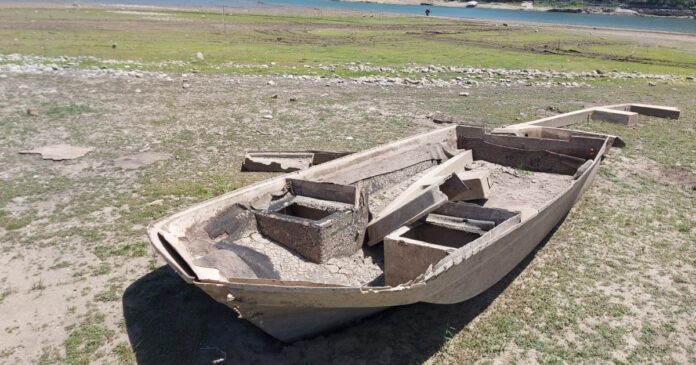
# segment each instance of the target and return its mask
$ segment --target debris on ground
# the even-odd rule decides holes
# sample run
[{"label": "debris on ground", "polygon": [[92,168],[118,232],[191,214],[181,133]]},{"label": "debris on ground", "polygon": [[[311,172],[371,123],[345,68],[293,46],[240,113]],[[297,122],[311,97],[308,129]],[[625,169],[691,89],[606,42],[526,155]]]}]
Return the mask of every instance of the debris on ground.
[{"label": "debris on ground", "polygon": [[41,154],[42,159],[58,161],[65,160],[70,160],[82,157],[95,149],[91,147],[80,147],[63,144],[59,144],[57,145],[50,145],[28,150],[19,151],[20,154]]}]

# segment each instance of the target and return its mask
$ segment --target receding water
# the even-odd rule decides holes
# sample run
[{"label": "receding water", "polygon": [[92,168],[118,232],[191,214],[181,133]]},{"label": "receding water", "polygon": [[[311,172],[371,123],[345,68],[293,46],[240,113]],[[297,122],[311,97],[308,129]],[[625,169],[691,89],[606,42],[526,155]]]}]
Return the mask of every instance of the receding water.
[{"label": "receding water", "polygon": [[433,16],[441,16],[499,21],[544,23],[579,26],[620,28],[631,29],[689,33],[696,34],[696,20],[680,18],[628,16],[599,14],[555,13],[548,12],[499,9],[442,7],[438,6],[400,5],[368,3],[348,2],[329,0],[265,0],[261,1],[239,0],[85,0],[77,2],[81,4],[109,3],[114,4],[134,4],[185,7],[200,6],[225,7],[265,8],[279,6],[291,6],[315,8],[327,8],[376,12],[384,12],[414,15],[423,15],[426,8],[430,9]]}]

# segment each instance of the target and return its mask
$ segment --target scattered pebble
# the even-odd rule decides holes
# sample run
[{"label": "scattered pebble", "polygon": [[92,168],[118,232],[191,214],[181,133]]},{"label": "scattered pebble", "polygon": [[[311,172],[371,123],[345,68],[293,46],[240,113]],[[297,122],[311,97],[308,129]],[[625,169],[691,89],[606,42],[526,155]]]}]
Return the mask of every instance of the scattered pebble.
[{"label": "scattered pebble", "polygon": [[467,97],[471,94],[467,92],[459,92],[459,94],[457,95]]},{"label": "scattered pebble", "polygon": [[32,116],[38,116],[39,114],[38,109],[34,108],[28,108],[27,111],[27,115]]}]

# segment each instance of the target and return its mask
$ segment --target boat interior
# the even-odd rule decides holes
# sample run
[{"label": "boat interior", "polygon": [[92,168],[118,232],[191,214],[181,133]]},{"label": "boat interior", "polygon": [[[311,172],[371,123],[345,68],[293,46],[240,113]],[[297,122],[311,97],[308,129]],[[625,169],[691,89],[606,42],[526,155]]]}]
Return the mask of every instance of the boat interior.
[{"label": "boat interior", "polygon": [[517,134],[490,133],[479,127],[452,126],[326,162],[314,167],[275,178],[225,195],[191,213],[169,222],[171,231],[179,231],[176,249],[194,274],[200,277],[215,271],[221,280],[289,285],[372,287],[397,286],[417,282],[443,258],[456,252],[487,244],[533,216],[547,204],[568,189],[587,169],[610,141],[608,137],[564,130],[530,129]]}]

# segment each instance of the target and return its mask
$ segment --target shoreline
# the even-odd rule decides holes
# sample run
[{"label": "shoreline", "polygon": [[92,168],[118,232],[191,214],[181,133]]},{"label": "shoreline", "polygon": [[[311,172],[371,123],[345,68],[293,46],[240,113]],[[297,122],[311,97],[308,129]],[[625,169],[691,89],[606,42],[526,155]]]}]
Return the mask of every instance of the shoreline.
[{"label": "shoreline", "polygon": [[[599,7],[587,6],[575,8],[556,8],[545,6],[530,6],[514,5],[515,3],[486,2],[488,3],[479,3],[475,8],[506,10],[535,11],[540,12],[558,12],[594,14],[602,14],[622,16],[654,17],[661,18],[694,19],[693,11],[691,15],[659,15],[642,13],[634,8],[606,7]],[[334,0],[342,2],[367,3],[397,5],[420,5],[423,3],[418,0]],[[424,6],[462,8],[467,8],[466,2],[438,0],[433,0],[431,5],[422,5]],[[658,9],[664,11],[683,11],[676,9]]]},{"label": "shoreline", "polygon": [[[539,22],[519,20],[497,20],[439,15],[432,15],[428,18],[484,23],[494,25],[533,27],[557,29],[568,28],[578,30],[618,33],[638,33],[684,37],[690,40],[696,40],[696,33],[661,30],[569,24],[546,22]],[[268,7],[243,6],[226,8],[229,13],[238,13],[270,15],[279,14],[290,14],[298,16],[353,16],[414,17],[424,17],[423,15],[407,14],[389,11],[373,11],[357,9],[344,9],[325,7],[272,5]],[[165,11],[186,11],[215,12],[219,11],[219,7],[210,5],[184,6],[151,5],[145,4],[92,3],[76,5],[58,1],[49,0],[29,3],[13,1],[9,2],[0,2],[0,9],[7,8],[56,8],[73,9],[77,8],[88,9],[123,9]],[[336,0],[335,1],[346,2],[408,5],[413,5],[414,0]],[[508,10],[519,10],[517,6],[500,3],[490,3],[485,5]],[[528,10],[532,11],[543,11],[541,10]]]}]

